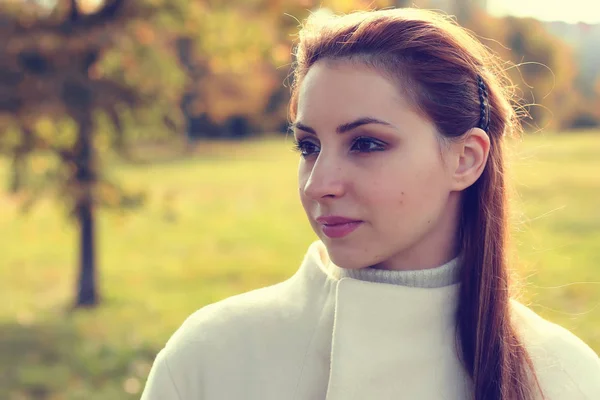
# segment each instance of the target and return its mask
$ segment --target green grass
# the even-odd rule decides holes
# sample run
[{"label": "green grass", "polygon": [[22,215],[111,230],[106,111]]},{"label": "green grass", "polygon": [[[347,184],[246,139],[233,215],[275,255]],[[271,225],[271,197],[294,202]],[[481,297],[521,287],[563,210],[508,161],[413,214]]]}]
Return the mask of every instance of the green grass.
[{"label": "green grass", "polygon": [[[132,213],[100,212],[98,219],[98,257],[103,305],[96,310],[71,313],[64,311],[72,299],[76,274],[76,231],[56,204],[43,198],[29,215],[19,215],[15,198],[0,194],[0,399],[82,399],[91,400],[138,399],[155,353],[189,314],[206,304],[287,278],[296,270],[308,244],[315,238],[304,216],[297,195],[296,173],[297,155],[290,151],[291,141],[281,138],[240,143],[202,144],[198,156],[154,164],[140,165],[114,164],[111,175],[129,187],[147,188],[146,207]],[[523,297],[539,314],[568,328],[600,352],[600,134],[567,134],[528,137],[515,146],[511,171],[519,195],[515,205],[520,212],[514,226],[514,242],[525,281]],[[8,163],[0,159],[0,184],[7,181]]]}]

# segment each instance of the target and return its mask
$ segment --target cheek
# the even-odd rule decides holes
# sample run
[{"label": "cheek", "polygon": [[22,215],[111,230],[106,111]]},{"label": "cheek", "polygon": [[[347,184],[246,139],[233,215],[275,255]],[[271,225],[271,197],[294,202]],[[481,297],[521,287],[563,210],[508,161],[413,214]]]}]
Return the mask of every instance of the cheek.
[{"label": "cheek", "polygon": [[446,189],[445,176],[438,168],[432,168],[427,170],[422,170],[420,174],[415,175],[415,179],[411,181],[409,186],[404,191],[404,196],[401,191],[397,197],[397,201],[400,205],[398,212],[402,214],[405,220],[410,222],[415,229],[419,226],[424,226],[429,224],[436,220],[444,213],[445,205],[447,201],[448,193]]},{"label": "cheek", "polygon": [[373,208],[380,211],[384,217],[397,214],[401,214],[410,219],[416,217],[415,213],[420,213],[437,204],[444,196],[444,176],[438,166],[433,164],[427,165],[415,166],[411,168],[407,167],[402,168],[399,173],[388,174],[378,179],[368,181],[368,188],[365,192],[370,193],[368,201]]},{"label": "cheek", "polygon": [[414,172],[407,179],[414,191],[423,195],[438,193],[446,188],[447,173],[442,162],[437,154],[429,154],[425,159],[425,157],[410,170]]}]

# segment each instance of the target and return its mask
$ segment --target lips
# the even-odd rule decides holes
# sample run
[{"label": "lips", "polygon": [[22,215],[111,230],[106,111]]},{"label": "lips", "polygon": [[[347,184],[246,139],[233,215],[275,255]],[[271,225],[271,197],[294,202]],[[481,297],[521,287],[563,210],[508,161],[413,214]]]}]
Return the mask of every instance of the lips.
[{"label": "lips", "polygon": [[347,218],[339,216],[325,216],[315,219],[321,226],[323,233],[327,236],[331,238],[341,238],[348,235],[359,227],[364,221]]}]

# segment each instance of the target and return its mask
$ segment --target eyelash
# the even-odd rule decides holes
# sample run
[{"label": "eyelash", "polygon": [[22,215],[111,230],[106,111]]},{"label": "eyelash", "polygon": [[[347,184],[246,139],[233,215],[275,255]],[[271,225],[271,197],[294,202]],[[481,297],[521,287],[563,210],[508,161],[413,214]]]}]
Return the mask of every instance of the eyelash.
[{"label": "eyelash", "polygon": [[[351,151],[357,143],[367,143],[372,144],[377,146],[377,148],[364,151],[358,151],[358,153],[369,153],[377,151],[381,151],[385,150],[385,143],[373,138],[360,136],[352,140]],[[305,144],[308,144],[312,146],[319,147],[311,141],[304,139],[294,140],[293,150],[299,152],[302,157],[306,158],[314,154],[314,153],[305,154]]]}]

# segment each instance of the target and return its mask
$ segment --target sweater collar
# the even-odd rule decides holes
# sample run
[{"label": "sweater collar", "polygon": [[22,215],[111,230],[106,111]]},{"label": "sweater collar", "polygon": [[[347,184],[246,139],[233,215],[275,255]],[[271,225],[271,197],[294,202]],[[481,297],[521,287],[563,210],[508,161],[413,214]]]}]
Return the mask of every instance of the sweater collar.
[{"label": "sweater collar", "polygon": [[460,262],[459,257],[457,257],[438,267],[418,270],[386,270],[370,268],[370,267],[353,270],[341,268],[330,262],[326,268],[334,271],[334,274],[340,277],[347,277],[363,281],[367,281],[377,283],[385,283],[404,286],[427,288],[434,288],[446,286],[458,283],[460,280]]},{"label": "sweater collar", "polygon": [[376,269],[367,267],[355,270],[351,270],[339,267],[330,261],[325,245],[320,241],[316,241],[311,246],[309,252],[314,252],[316,257],[315,261],[319,264],[320,268],[329,276],[337,280],[344,278],[349,278],[376,283],[383,283],[404,286],[426,288],[435,288],[457,284],[460,280],[461,257],[459,256],[438,267],[419,270],[411,270],[395,271]]}]

